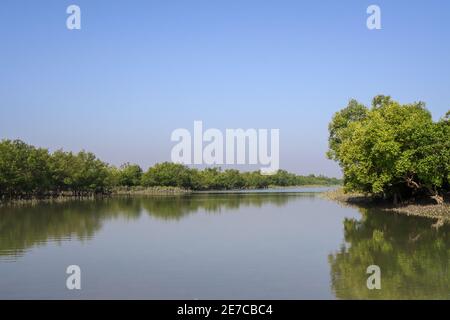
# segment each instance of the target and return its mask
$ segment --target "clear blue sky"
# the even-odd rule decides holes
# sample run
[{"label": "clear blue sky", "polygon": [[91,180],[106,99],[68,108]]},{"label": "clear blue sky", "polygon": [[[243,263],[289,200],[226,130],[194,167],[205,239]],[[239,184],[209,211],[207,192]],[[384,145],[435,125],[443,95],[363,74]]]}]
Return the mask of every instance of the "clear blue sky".
[{"label": "clear blue sky", "polygon": [[[192,128],[194,120],[202,120],[206,128],[280,128],[280,167],[299,173],[322,173],[335,176],[341,175],[338,166],[324,157],[327,147],[327,125],[334,112],[345,106],[351,97],[369,105],[371,97],[382,92],[402,102],[425,101],[437,120],[450,108],[450,1],[268,1],[264,0],[102,1],[60,0],[44,1],[2,0],[0,6],[0,138],[18,138],[38,146],[76,151],[84,148],[97,154],[101,159],[116,165],[126,161],[139,163],[145,168],[157,162],[170,160],[170,133],[177,128]],[[66,7],[71,4],[80,5],[82,13],[82,29],[76,32],[66,29]],[[371,31],[366,28],[366,8],[371,4],[379,4],[382,12],[382,30]]]}]

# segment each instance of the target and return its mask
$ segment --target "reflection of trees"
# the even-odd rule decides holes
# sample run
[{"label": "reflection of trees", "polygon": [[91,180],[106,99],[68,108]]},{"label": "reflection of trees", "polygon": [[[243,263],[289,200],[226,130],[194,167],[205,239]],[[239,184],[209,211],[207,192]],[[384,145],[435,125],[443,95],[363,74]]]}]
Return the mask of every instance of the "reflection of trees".
[{"label": "reflection of trees", "polygon": [[135,197],[109,198],[102,200],[91,200],[71,201],[59,203],[40,203],[36,205],[24,206],[12,206],[0,207],[0,256],[22,256],[25,250],[36,245],[44,244],[48,239],[59,241],[72,238],[82,240],[91,238],[102,226],[103,221],[117,218],[134,219],[138,217],[144,212],[157,219],[172,220],[179,220],[185,215],[203,210],[207,212],[220,212],[224,209],[237,209],[242,206],[261,206],[269,203],[279,206],[284,205],[294,195],[278,194],[233,194],[229,195],[221,194],[203,194],[199,195],[166,196],[156,197]]},{"label": "reflection of trees", "polygon": [[[344,299],[434,299],[450,299],[450,226],[445,226],[438,230],[434,229],[430,220],[376,212],[369,209],[362,209],[363,216],[361,220],[351,219],[344,219],[344,229],[346,242],[337,253],[329,256],[329,261],[331,269],[332,288],[337,298]],[[373,264],[380,266],[382,290],[368,290],[366,286],[367,277],[366,268]]]},{"label": "reflection of trees", "polygon": [[80,240],[89,239],[100,229],[103,220],[114,218],[119,216],[133,218],[139,215],[140,210],[125,200],[120,202],[113,200],[95,201],[97,200],[83,200],[58,203],[43,203],[36,205],[28,206],[0,207],[0,255],[21,255],[26,248],[44,243],[50,239],[58,241],[70,238],[76,238]]},{"label": "reflection of trees", "polygon": [[228,210],[237,209],[241,207],[261,207],[266,204],[272,204],[278,206],[283,206],[294,196],[285,194],[270,194],[266,193],[254,194],[237,193],[233,194],[202,194],[182,196],[166,197],[156,197],[140,199],[142,206],[148,214],[154,217],[166,220],[179,219],[186,215],[203,210],[209,213],[219,213],[223,210]]}]

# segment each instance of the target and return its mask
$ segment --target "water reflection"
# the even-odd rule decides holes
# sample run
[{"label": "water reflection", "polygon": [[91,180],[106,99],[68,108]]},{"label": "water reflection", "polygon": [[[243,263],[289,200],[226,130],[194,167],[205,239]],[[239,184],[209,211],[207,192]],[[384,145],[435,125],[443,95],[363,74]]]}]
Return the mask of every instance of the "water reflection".
[{"label": "water reflection", "polygon": [[[270,204],[280,207],[300,194],[288,193],[268,194],[207,194],[176,196],[148,197],[114,198],[94,200],[71,201],[60,203],[43,203],[27,206],[18,206],[0,207],[0,259],[7,257],[16,258],[24,254],[28,248],[44,244],[48,241],[61,241],[71,239],[76,239],[82,241],[92,238],[105,221],[118,218],[129,219],[138,219],[142,214],[146,214],[157,219],[177,221],[190,214],[201,211],[209,213],[219,213],[223,210],[236,209],[247,206],[260,207]],[[302,197],[313,197],[313,194],[303,193]]]},{"label": "water reflection", "polygon": [[[112,296],[116,297],[189,298],[225,298],[236,297],[236,291],[244,298],[309,298],[372,299],[450,298],[450,226],[444,226],[437,230],[432,227],[433,221],[384,213],[368,209],[343,208],[312,193],[224,194],[220,193],[140,198],[117,198],[59,203],[43,203],[31,206],[0,207],[0,262],[17,261],[13,264],[1,263],[0,296],[10,297],[14,294],[43,297],[32,289],[51,283],[57,287],[59,273],[69,261],[78,261],[93,273],[90,282],[92,292],[84,291],[85,297]],[[373,264],[381,266],[382,290],[368,290],[366,268]],[[61,241],[72,241],[60,250],[34,250],[38,246]],[[95,263],[91,261],[93,256],[104,262],[103,266],[124,261],[120,268],[101,267],[101,273],[95,273]],[[129,291],[101,291],[111,278],[121,283],[118,288],[128,287]],[[50,269],[38,277],[27,277],[29,266],[41,270]],[[53,297],[61,297],[68,293],[51,289],[44,289],[43,293]],[[91,246],[77,246],[84,241]],[[54,249],[49,244],[45,249]],[[25,278],[33,282],[20,281]]]},{"label": "water reflection", "polygon": [[[345,243],[338,252],[329,256],[329,262],[331,269],[331,286],[337,298],[345,299],[450,299],[450,227],[447,225],[437,230],[432,227],[433,221],[425,219],[401,216],[385,213],[372,209],[361,209],[362,219],[344,219],[344,226]],[[368,290],[366,286],[367,275],[366,268],[374,264],[380,266],[382,290]]]}]

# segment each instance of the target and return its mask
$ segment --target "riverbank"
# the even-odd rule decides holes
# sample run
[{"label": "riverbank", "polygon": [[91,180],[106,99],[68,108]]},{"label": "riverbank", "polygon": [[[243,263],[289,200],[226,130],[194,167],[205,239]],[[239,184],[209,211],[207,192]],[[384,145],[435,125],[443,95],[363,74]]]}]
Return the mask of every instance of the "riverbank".
[{"label": "riverbank", "polygon": [[220,189],[202,190],[198,190],[184,189],[176,187],[153,187],[149,188],[143,187],[120,187],[114,188],[111,194],[114,195],[127,195],[131,196],[150,195],[165,195],[163,194],[172,195],[198,193],[205,194],[212,193],[210,194],[219,193],[235,193],[268,192],[296,192],[297,189],[302,188],[337,188],[341,186],[335,185],[324,185],[312,184],[310,185],[288,186],[283,186],[271,185],[266,188],[252,188],[230,189]]},{"label": "riverbank", "polygon": [[438,227],[444,224],[450,224],[450,204],[448,203],[441,204],[419,203],[406,203],[398,205],[393,205],[392,203],[376,199],[368,195],[356,193],[344,193],[343,188],[333,190],[322,193],[323,197],[340,203],[344,205],[360,207],[367,207],[376,208],[386,212],[396,213],[411,216],[423,217],[436,220],[435,227]]},{"label": "riverbank", "polygon": [[50,203],[58,203],[76,200],[92,200],[115,197],[154,196],[176,196],[197,193],[212,193],[227,193],[231,194],[238,193],[257,192],[259,193],[264,192],[273,193],[278,191],[289,192],[296,192],[295,190],[299,188],[335,188],[340,187],[335,185],[322,185],[314,184],[312,185],[288,186],[279,186],[273,185],[263,189],[259,188],[229,189],[218,189],[201,191],[195,190],[185,189],[177,187],[166,187],[162,186],[156,187],[144,187],[140,186],[126,187],[122,186],[113,188],[109,192],[101,194],[86,193],[82,195],[75,195],[69,192],[63,193],[56,196],[49,195],[45,195],[38,197],[20,198],[6,199],[0,200],[0,206],[8,205],[35,204],[43,202]]},{"label": "riverbank", "polygon": [[113,196],[117,195],[118,196],[134,196],[155,195],[180,195],[185,194],[192,193],[192,190],[175,187],[147,187],[137,186],[135,187],[117,187],[112,189],[111,194]]},{"label": "riverbank", "polygon": [[157,196],[176,195],[180,195],[192,193],[191,190],[174,187],[116,187],[106,193],[88,193],[80,195],[76,195],[70,192],[62,193],[56,196],[50,195],[44,195],[37,197],[36,196],[25,198],[20,198],[4,199],[0,200],[0,206],[11,205],[13,206],[18,205],[22,205],[44,203],[59,203],[68,201],[79,200],[83,201],[109,198],[117,196]]}]

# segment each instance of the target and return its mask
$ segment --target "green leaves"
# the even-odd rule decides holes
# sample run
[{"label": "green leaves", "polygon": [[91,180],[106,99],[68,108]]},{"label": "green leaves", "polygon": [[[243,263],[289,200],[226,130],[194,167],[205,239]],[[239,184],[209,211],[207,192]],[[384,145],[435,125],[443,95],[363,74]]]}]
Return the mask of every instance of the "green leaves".
[{"label": "green leaves", "polygon": [[19,140],[12,141],[8,140],[3,140],[0,144],[0,197],[5,196],[11,197],[34,196],[45,195],[52,192],[59,193],[63,191],[80,192],[103,192],[107,186],[106,179],[108,175],[108,165],[96,158],[94,154],[82,151],[75,155],[59,150],[51,154],[46,149],[36,148]]},{"label": "green leaves", "polygon": [[364,105],[360,104],[355,100],[351,100],[346,108],[343,109],[335,114],[332,121],[329,125],[329,150],[327,154],[328,158],[335,160],[338,160],[339,158],[337,153],[340,145],[350,134],[349,127],[352,122],[357,122],[362,120],[366,118],[368,110]]},{"label": "green leaves", "polygon": [[347,190],[365,192],[390,196],[397,194],[405,197],[413,195],[418,192],[440,191],[448,190],[448,178],[450,162],[449,150],[450,132],[447,120],[443,119],[437,123],[433,122],[431,115],[422,102],[402,105],[386,96],[378,96],[373,99],[372,108],[368,109],[352,100],[346,108],[335,114],[329,126],[329,147],[328,156],[332,159],[338,161],[344,172],[344,183]]},{"label": "green leaves", "polygon": [[247,172],[242,173],[237,170],[229,169],[223,171],[219,168],[207,168],[203,170],[198,170],[193,168],[189,168],[183,165],[166,162],[151,167],[142,177],[142,185],[147,187],[158,186],[165,186],[185,188],[195,190],[225,190],[249,188],[265,188],[271,185],[282,186],[291,186],[313,184],[330,185],[342,182],[338,179],[312,175],[308,176],[301,176],[282,170],[273,175],[262,175],[259,171]]},{"label": "green leaves", "polygon": [[127,163],[118,168],[101,161],[92,153],[83,151],[75,153],[58,150],[51,154],[47,149],[36,148],[19,140],[14,141],[4,140],[0,142],[0,201],[4,198],[22,198],[56,196],[67,194],[81,196],[106,193],[112,188],[118,186],[132,187],[136,186],[155,187],[153,186],[174,187],[195,190],[206,190],[254,188],[265,188],[271,185],[284,186],[291,186],[313,184],[329,185],[340,184],[341,180],[322,176],[301,176],[282,170],[271,176],[262,175],[259,171],[241,173],[237,170],[229,169],[223,171],[219,168],[207,168],[203,170],[199,170],[180,164],[166,162],[154,165],[144,173],[139,165]]},{"label": "green leaves", "polygon": [[49,173],[48,163],[49,155],[47,150],[43,149],[38,149],[28,145],[19,140],[5,140],[0,143],[0,194],[7,194],[12,196],[18,193],[40,193],[49,187],[51,177]]},{"label": "green leaves", "polygon": [[126,163],[121,166],[121,167],[119,171],[118,180],[118,184],[122,186],[136,186],[140,185],[142,174],[142,170],[140,166],[135,164]]}]

